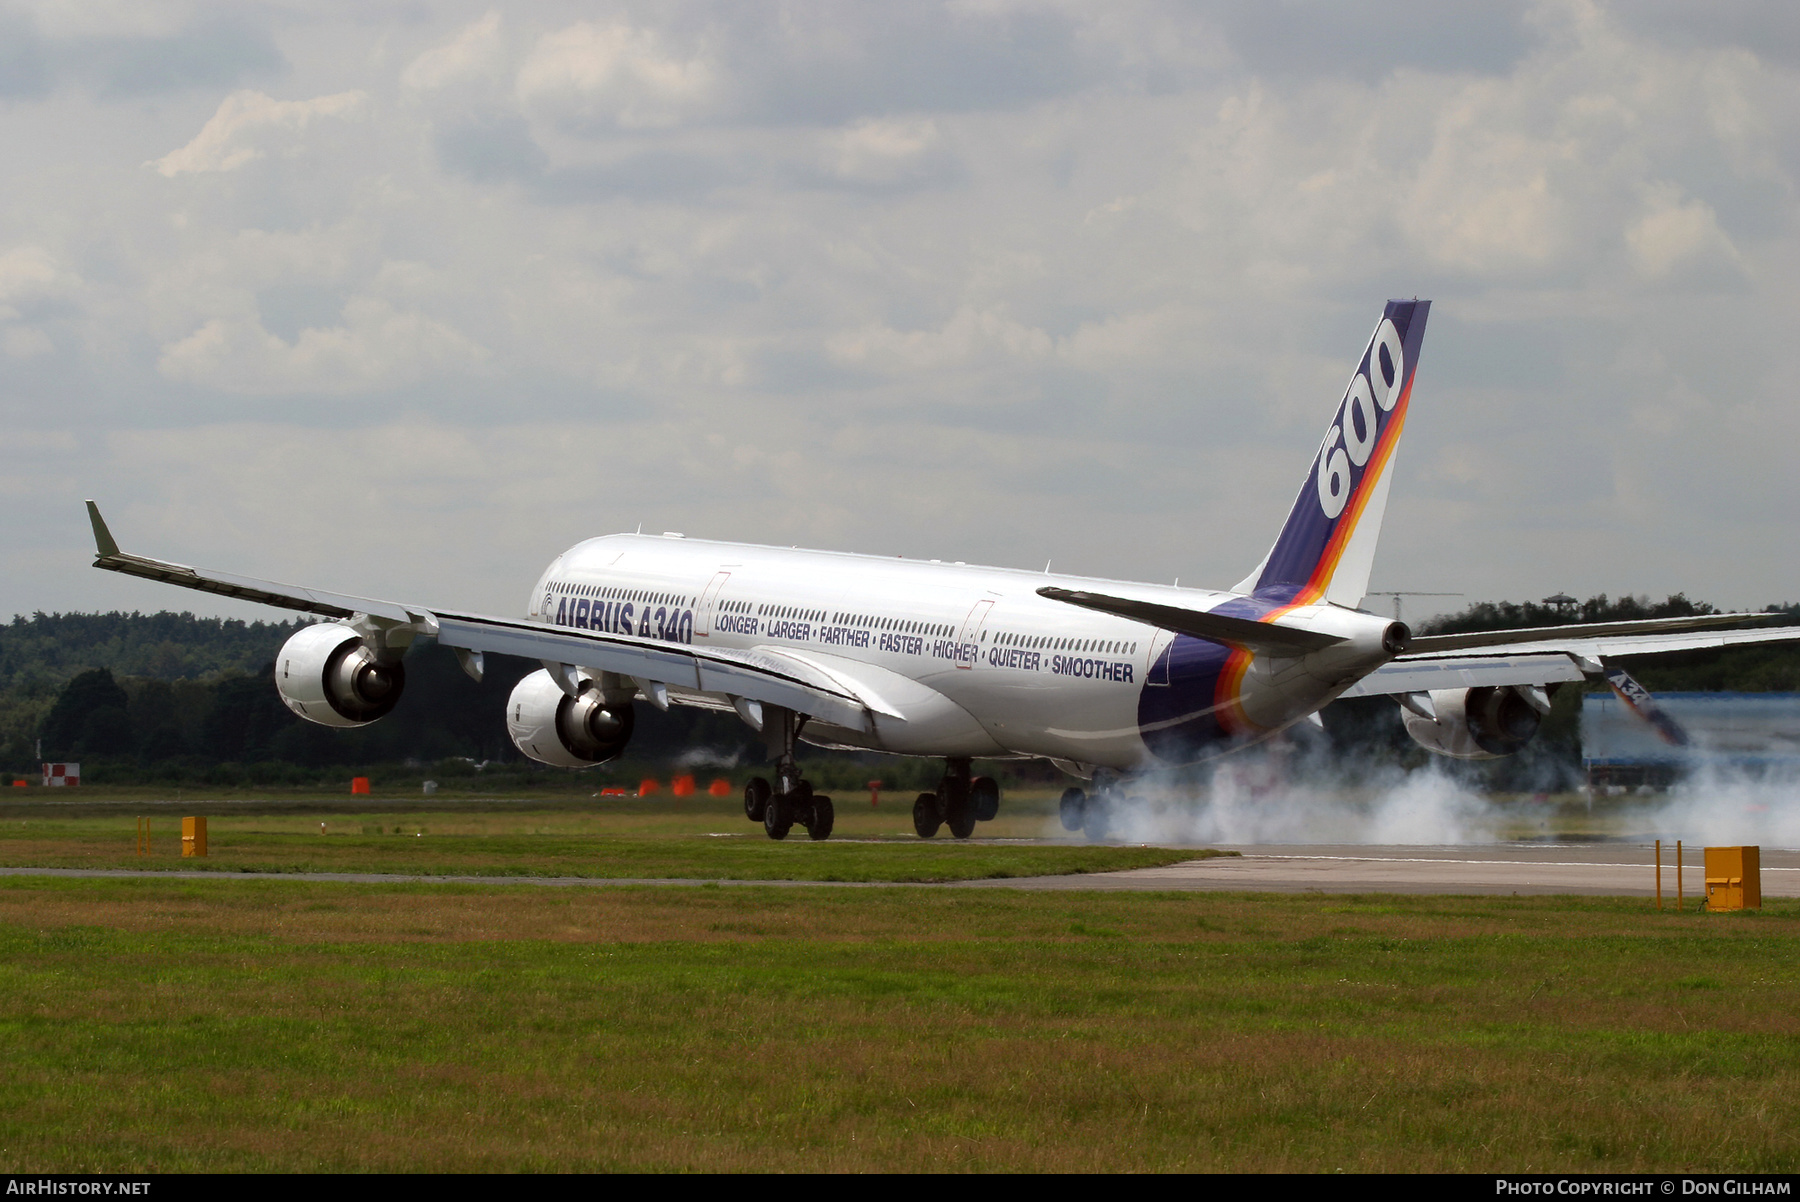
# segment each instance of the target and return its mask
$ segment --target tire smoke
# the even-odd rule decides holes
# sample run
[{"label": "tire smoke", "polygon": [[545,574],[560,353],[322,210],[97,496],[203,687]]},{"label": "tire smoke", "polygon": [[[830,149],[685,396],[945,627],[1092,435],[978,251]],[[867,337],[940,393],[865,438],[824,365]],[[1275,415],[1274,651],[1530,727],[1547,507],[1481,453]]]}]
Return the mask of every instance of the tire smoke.
[{"label": "tire smoke", "polygon": [[1107,838],[1131,842],[1182,844],[1325,843],[1438,845],[1492,842],[1498,840],[1500,816],[1486,800],[1433,763],[1411,772],[1389,767],[1336,778],[1313,770],[1300,780],[1288,772],[1280,754],[1253,750],[1227,758],[1203,780],[1134,781],[1109,811]]},{"label": "tire smoke", "polygon": [[1666,840],[1680,838],[1694,845],[1757,845],[1767,848],[1800,849],[1800,768],[1784,767],[1758,773],[1724,764],[1702,762],[1669,790],[1666,800],[1647,814],[1649,833]]}]

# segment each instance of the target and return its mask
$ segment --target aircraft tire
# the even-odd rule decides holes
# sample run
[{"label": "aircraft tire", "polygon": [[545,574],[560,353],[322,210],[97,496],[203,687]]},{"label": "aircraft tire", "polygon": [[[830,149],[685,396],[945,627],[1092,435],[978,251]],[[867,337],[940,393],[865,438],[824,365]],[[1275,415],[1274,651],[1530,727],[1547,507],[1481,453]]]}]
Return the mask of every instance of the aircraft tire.
[{"label": "aircraft tire", "polygon": [[1060,798],[1059,813],[1061,824],[1065,830],[1072,832],[1082,830],[1084,826],[1084,812],[1087,806],[1088,797],[1083,789],[1072,787],[1065,790]]},{"label": "aircraft tire", "polygon": [[1084,808],[1082,828],[1089,842],[1101,842],[1107,838],[1109,821],[1108,807],[1098,798],[1091,798]]},{"label": "aircraft tire", "polygon": [[753,777],[746,783],[744,791],[744,811],[747,819],[752,822],[762,822],[771,792],[770,784],[765,778]]},{"label": "aircraft tire", "polygon": [[1000,789],[997,781],[990,777],[977,777],[971,782],[970,801],[976,820],[984,822],[993,820],[997,815],[1000,803]]},{"label": "aircraft tire", "polygon": [[952,835],[957,839],[967,839],[973,834],[977,821],[975,808],[970,799],[966,797],[952,801],[947,818],[947,824]]},{"label": "aircraft tire", "polygon": [[928,839],[935,836],[942,823],[938,808],[938,799],[934,793],[920,793],[913,807],[913,819],[915,830],[919,837]]},{"label": "aircraft tire", "polygon": [[821,841],[830,837],[834,825],[835,813],[832,800],[829,796],[817,795],[812,798],[811,807],[811,819],[806,825],[808,836],[815,841]]},{"label": "aircraft tire", "polygon": [[763,818],[764,829],[769,838],[776,840],[782,840],[786,838],[794,823],[795,800],[792,796],[784,794],[772,794],[768,799]]}]

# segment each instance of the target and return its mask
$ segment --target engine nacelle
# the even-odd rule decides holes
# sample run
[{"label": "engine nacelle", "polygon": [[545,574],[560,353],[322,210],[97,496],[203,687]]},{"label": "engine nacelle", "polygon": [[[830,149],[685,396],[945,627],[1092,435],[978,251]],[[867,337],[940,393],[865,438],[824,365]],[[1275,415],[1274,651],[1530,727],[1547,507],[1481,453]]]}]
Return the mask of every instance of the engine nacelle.
[{"label": "engine nacelle", "polygon": [[1418,744],[1435,753],[1459,759],[1493,759],[1517,753],[1535,737],[1544,715],[1528,696],[1513,686],[1487,686],[1464,689],[1434,690],[1429,693],[1436,720],[1403,707],[1402,716],[1408,734]]},{"label": "engine nacelle", "polygon": [[545,669],[526,675],[513,689],[507,705],[507,723],[510,736],[521,752],[535,760],[558,767],[587,768],[614,758],[624,751],[633,733],[635,716],[631,702],[608,705],[599,688],[585,688],[579,697],[569,697]]},{"label": "engine nacelle", "polygon": [[312,625],[297,632],[283,646],[276,660],[276,685],[283,700],[291,710],[306,720],[333,727],[356,728],[373,722],[393,711],[404,691],[405,671],[398,658],[383,658],[365,644],[358,632],[344,624],[332,622]]}]

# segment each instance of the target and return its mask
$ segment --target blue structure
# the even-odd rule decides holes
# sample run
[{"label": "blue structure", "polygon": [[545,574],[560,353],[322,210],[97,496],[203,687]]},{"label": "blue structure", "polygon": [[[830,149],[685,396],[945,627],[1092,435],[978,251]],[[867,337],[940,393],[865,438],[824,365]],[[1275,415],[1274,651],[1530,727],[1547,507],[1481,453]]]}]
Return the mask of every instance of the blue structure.
[{"label": "blue structure", "polygon": [[1676,778],[1703,767],[1717,767],[1758,776],[1773,770],[1800,771],[1800,693],[1675,692],[1654,694],[1657,706],[1688,733],[1687,746],[1670,743],[1612,693],[1584,694],[1580,725],[1584,767],[1590,787],[1651,785],[1664,788]]}]

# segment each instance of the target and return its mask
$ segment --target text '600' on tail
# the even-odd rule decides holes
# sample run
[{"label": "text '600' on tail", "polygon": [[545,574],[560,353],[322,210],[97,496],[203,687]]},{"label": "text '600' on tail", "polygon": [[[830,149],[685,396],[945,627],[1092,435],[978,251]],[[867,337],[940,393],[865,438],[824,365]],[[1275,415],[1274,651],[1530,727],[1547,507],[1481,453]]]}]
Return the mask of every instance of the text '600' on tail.
[{"label": "text '600' on tail", "polygon": [[1354,608],[1360,604],[1366,591],[1392,474],[1395,450],[1403,432],[1430,301],[1389,301],[1347,388],[1285,524],[1263,563],[1234,590],[1292,606],[1322,601]]}]

